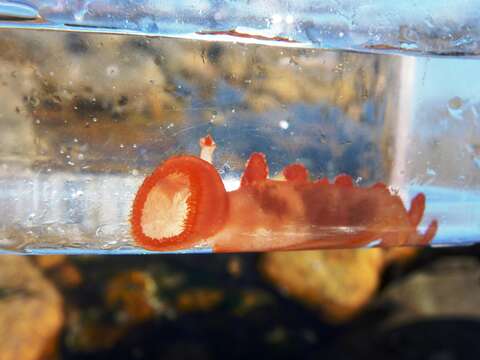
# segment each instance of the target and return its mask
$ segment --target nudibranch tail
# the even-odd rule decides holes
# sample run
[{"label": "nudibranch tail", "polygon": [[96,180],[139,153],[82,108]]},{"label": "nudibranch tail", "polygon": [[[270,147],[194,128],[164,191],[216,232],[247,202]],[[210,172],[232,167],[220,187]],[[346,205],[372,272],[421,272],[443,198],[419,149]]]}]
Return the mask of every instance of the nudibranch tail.
[{"label": "nudibranch tail", "polygon": [[413,226],[416,227],[420,224],[422,218],[425,210],[425,200],[426,202],[425,196],[423,193],[419,193],[412,199],[410,209],[408,213],[409,218]]},{"label": "nudibranch tail", "polygon": [[189,248],[214,234],[222,228],[228,212],[228,197],[222,181],[214,166],[198,157],[190,156],[172,157],[156,168],[154,172],[144,180],[134,200],[131,217],[132,234],[137,243],[146,249],[155,250],[176,250]]},{"label": "nudibranch tail", "polygon": [[[425,210],[425,205],[426,199],[424,193],[419,193],[412,199],[409,211],[408,212],[408,217],[410,221],[412,226],[416,229],[420,223],[423,217]],[[415,246],[424,246],[429,244],[433,239],[437,232],[438,228],[438,224],[437,220],[432,220],[424,234],[414,233],[409,240],[406,245]]]},{"label": "nudibranch tail", "polygon": [[430,244],[433,239],[435,236],[438,230],[438,222],[437,220],[433,220],[429,225],[427,229],[419,241],[410,245],[414,245],[425,246],[429,244]]}]

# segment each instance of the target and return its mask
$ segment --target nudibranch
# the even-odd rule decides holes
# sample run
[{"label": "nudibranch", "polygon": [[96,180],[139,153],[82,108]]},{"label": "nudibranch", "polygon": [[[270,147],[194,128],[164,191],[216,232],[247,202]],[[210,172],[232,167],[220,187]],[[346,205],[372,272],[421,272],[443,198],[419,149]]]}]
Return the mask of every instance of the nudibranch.
[{"label": "nudibranch", "polygon": [[150,176],[146,177],[135,197],[130,218],[132,235],[137,245],[150,250],[165,251],[189,249],[198,246],[210,247],[216,252],[241,252],[361,247],[376,244],[383,247],[396,246],[419,246],[429,244],[436,234],[438,227],[437,221],[433,220],[422,235],[416,230],[425,212],[425,195],[421,192],[412,199],[410,209],[406,209],[401,198],[381,183],[368,187],[356,186],[349,175],[340,174],[331,182],[326,178],[311,181],[307,169],[301,164],[290,164],[283,169],[281,180],[269,178],[269,172],[265,154],[253,153],[249,159],[237,190],[227,192],[220,176],[211,162],[216,144],[210,135],[200,139],[201,152],[200,157],[187,155],[171,157],[156,168]]}]

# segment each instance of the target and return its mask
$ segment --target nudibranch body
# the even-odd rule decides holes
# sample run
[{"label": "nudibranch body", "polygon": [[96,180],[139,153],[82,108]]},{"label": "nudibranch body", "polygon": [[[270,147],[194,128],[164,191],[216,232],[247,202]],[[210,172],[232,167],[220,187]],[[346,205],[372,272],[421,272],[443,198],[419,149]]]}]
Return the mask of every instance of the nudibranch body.
[{"label": "nudibranch body", "polygon": [[385,185],[379,184],[366,188],[356,186],[349,175],[338,175],[332,183],[326,178],[310,181],[307,168],[300,164],[289,164],[282,172],[284,180],[270,180],[265,154],[253,153],[248,161],[238,189],[230,192],[226,191],[221,178],[211,162],[215,144],[211,136],[200,139],[201,156],[179,156],[168,159],[158,167],[144,180],[135,197],[131,216],[132,234],[137,244],[147,249],[164,251],[188,249],[197,245],[210,247],[216,252],[237,252],[359,247],[369,245],[378,240],[378,246],[426,245],[434,238],[438,227],[437,221],[432,221],[423,235],[416,231],[425,211],[425,196],[421,192],[412,199],[410,210],[406,210],[400,197],[390,192]]}]

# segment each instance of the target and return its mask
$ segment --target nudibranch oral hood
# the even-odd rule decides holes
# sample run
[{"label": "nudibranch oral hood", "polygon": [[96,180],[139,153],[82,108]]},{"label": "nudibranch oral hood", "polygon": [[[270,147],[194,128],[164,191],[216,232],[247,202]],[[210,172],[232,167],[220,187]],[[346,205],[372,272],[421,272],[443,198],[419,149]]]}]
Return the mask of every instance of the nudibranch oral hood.
[{"label": "nudibranch oral hood", "polygon": [[154,250],[172,250],[187,249],[218,232],[224,225],[228,212],[228,204],[227,193],[220,176],[212,164],[200,158],[192,156],[177,156],[167,160],[145,179],[138,191],[133,204],[131,219],[132,234],[138,244],[147,249]]}]

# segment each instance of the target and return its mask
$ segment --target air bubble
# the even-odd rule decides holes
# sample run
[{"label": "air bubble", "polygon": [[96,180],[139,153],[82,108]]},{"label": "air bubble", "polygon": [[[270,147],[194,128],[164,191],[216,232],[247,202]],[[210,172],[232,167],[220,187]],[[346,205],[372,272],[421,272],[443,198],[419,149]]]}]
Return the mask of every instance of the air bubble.
[{"label": "air bubble", "polygon": [[278,14],[274,14],[271,19],[271,23],[273,24],[277,24],[281,22],[282,22],[283,18],[282,20],[282,15]]},{"label": "air bubble", "polygon": [[428,168],[426,172],[428,174],[426,175],[432,176],[436,176],[437,174],[435,170],[431,168]]},{"label": "air bubble", "polygon": [[462,107],[463,103],[462,99],[460,97],[456,96],[449,100],[448,106],[452,109],[458,109]]},{"label": "air bubble", "polygon": [[73,199],[83,196],[84,192],[83,194],[83,191],[79,190],[75,192],[72,196]]},{"label": "air bubble", "polygon": [[117,65],[111,65],[106,68],[106,70],[107,76],[112,77],[114,77],[118,76],[119,72],[119,69]]},{"label": "air bubble", "polygon": [[279,124],[280,128],[284,129],[282,130],[287,130],[289,127],[289,122],[285,120],[281,120],[280,122],[279,120]]},{"label": "air bubble", "polygon": [[33,107],[37,107],[40,103],[40,101],[37,97],[33,96],[30,96],[28,99],[29,104]]},{"label": "air bubble", "polygon": [[448,101],[448,110],[451,116],[460,121],[463,117],[463,113],[462,109],[463,105],[463,102],[461,98],[457,96],[452,98]]}]

